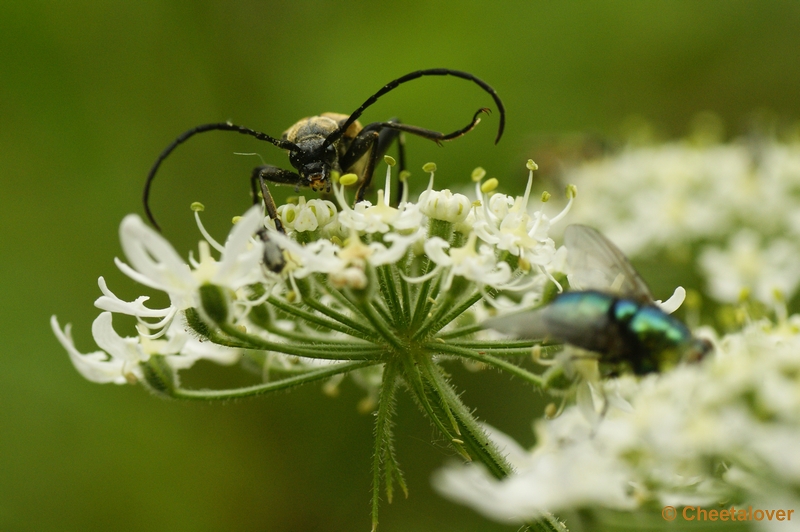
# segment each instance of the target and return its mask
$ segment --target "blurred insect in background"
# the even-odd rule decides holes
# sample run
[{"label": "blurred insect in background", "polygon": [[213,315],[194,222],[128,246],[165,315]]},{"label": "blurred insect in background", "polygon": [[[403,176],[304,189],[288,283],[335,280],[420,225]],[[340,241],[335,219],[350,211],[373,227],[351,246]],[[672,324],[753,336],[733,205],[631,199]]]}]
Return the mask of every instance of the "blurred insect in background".
[{"label": "blurred insect in background", "polygon": [[583,225],[573,224],[566,228],[564,236],[572,291],[562,292],[548,305],[529,311],[500,317],[487,321],[485,327],[524,338],[553,340],[593,352],[601,366],[601,374],[612,375],[630,371],[637,375],[664,371],[683,361],[697,361],[713,348],[708,340],[695,338],[684,323],[666,313],[656,304],[648,287],[621,251],[610,241],[596,230]]},{"label": "blurred insect in background", "polygon": [[[424,76],[453,76],[474,82],[492,96],[501,115],[495,143],[501,139],[505,122],[505,109],[494,88],[470,73],[446,69],[428,69],[413,72],[392,81],[371,96],[350,115],[327,113],[302,119],[285,131],[280,139],[230,122],[200,125],[181,134],[160,154],[148,174],[143,195],[144,210],[153,226],[160,230],[149,206],[150,191],[155,175],[161,164],[175,148],[196,134],[215,130],[232,131],[255,137],[288,151],[290,163],[296,171],[285,170],[271,165],[256,166],[251,175],[251,189],[254,204],[259,202],[258,193],[260,189],[267,213],[274,221],[278,230],[283,231],[267,182],[308,188],[320,192],[330,192],[332,172],[354,173],[360,176],[360,185],[356,194],[355,203],[363,200],[379,157],[383,155],[394,141],[398,140],[400,170],[404,170],[404,151],[400,133],[410,133],[439,143],[457,138],[471,131],[480,121],[479,115],[491,111],[487,108],[478,108],[469,124],[462,128],[447,134],[402,123],[395,119],[362,126],[358,120],[362,113],[382,96],[402,84]],[[398,188],[398,199],[401,194],[402,181]]]}]

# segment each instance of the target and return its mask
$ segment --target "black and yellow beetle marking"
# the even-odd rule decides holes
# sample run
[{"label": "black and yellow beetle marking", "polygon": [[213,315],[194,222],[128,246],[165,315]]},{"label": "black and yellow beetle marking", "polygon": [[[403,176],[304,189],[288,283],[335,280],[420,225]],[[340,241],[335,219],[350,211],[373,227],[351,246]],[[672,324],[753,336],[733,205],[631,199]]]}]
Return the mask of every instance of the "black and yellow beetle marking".
[{"label": "black and yellow beetle marking", "polygon": [[[489,112],[489,108],[482,108],[475,112],[469,124],[459,130],[446,134],[402,123],[395,119],[383,122],[375,122],[362,126],[358,120],[362,113],[382,96],[404,83],[425,76],[453,76],[474,82],[491,95],[501,115],[495,143],[501,139],[505,122],[505,111],[501,100],[493,88],[470,73],[446,69],[428,69],[413,72],[392,81],[371,96],[350,115],[327,113],[302,119],[285,131],[280,139],[230,122],[200,125],[181,134],[160,154],[148,174],[143,195],[144,208],[149,221],[160,230],[149,206],[150,189],[156,173],[162,162],[178,146],[196,134],[214,130],[232,131],[255,137],[288,151],[290,163],[295,172],[270,165],[256,166],[251,175],[251,189],[254,204],[258,202],[260,190],[268,214],[275,222],[278,230],[282,230],[274,202],[266,182],[291,185],[296,188],[307,187],[319,192],[328,192],[331,188],[331,171],[359,174],[361,183],[356,195],[356,202],[363,200],[378,159],[402,133],[413,134],[439,143],[457,138],[472,130],[478,123],[480,114]],[[404,157],[402,142],[398,142],[401,169]]]}]

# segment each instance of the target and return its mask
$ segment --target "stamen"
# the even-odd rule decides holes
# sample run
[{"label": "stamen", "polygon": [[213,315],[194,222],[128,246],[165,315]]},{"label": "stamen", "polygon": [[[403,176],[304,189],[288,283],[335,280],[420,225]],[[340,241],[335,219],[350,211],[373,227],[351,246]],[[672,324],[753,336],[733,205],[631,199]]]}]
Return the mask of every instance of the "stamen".
[{"label": "stamen", "polygon": [[557,288],[559,293],[563,293],[564,291],[563,287],[544,266],[539,265],[539,269],[547,276],[549,280],[555,284]]},{"label": "stamen", "polygon": [[408,277],[401,271],[399,273],[402,279],[409,283],[416,284],[421,283],[430,279],[434,277],[444,267],[437,265],[432,271],[427,274],[415,278],[413,277]]},{"label": "stamen", "polygon": [[224,247],[217,242],[206,230],[200,219],[199,212],[203,209],[196,210],[193,208],[196,223],[201,233],[205,240],[219,252],[221,253],[224,251]]},{"label": "stamen", "polygon": [[562,211],[557,215],[551,219],[551,223],[554,224],[561,220],[570,210],[574,200],[577,194],[577,188],[574,184],[569,184],[566,189],[566,194],[568,198],[568,203]]},{"label": "stamen", "polygon": [[436,164],[432,162],[428,162],[422,167],[423,171],[430,173],[430,180],[427,189],[429,191],[433,189],[434,178],[434,174],[437,168]]}]

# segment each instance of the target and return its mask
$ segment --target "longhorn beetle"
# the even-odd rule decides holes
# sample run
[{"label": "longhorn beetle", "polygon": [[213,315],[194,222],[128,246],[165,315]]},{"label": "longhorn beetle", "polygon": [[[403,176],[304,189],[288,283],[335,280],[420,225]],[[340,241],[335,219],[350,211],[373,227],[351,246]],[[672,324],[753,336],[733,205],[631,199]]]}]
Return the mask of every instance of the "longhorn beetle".
[{"label": "longhorn beetle", "polygon": [[[362,113],[382,96],[402,84],[424,76],[453,76],[474,82],[491,95],[501,114],[495,143],[500,142],[505,122],[505,109],[495,90],[482,80],[467,72],[439,68],[415,71],[390,82],[371,96],[350,115],[329,113],[302,119],[285,131],[280,139],[230,122],[206,124],[195,127],[178,136],[159,156],[149,172],[144,189],[143,200],[146,215],[155,228],[160,230],[149,205],[150,188],[159,167],[175,148],[196,134],[215,130],[232,131],[255,137],[288,151],[290,163],[296,172],[269,165],[257,166],[251,174],[251,189],[254,204],[259,202],[258,192],[260,187],[267,213],[274,221],[278,230],[283,231],[275,205],[266,183],[270,182],[310,188],[315,191],[331,192],[331,171],[360,173],[361,184],[356,194],[355,203],[363,200],[379,157],[385,153],[392,142],[398,139],[399,157],[402,170],[404,155],[402,142],[398,137],[403,132],[429,139],[438,143],[457,138],[472,130],[479,123],[479,114],[490,112],[488,108],[480,108],[467,126],[448,134],[401,123],[395,119],[383,122],[376,122],[363,126],[357,121]],[[276,271],[280,271],[282,264],[264,260],[267,266]],[[268,240],[266,233],[261,237]]]}]

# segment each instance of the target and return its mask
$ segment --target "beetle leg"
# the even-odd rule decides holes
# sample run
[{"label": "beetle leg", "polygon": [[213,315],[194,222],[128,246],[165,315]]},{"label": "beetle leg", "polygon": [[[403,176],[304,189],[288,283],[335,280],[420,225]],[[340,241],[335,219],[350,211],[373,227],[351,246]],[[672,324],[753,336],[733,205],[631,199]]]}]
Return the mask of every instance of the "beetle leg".
[{"label": "beetle leg", "polygon": [[362,131],[354,140],[349,150],[345,155],[345,161],[349,160],[349,156],[354,157],[353,161],[348,165],[344,162],[343,167],[348,168],[362,157],[365,152],[369,153],[362,177],[362,181],[356,194],[355,203],[362,201],[367,189],[370,185],[379,154],[378,144],[380,136],[377,131],[373,130],[365,133]]},{"label": "beetle leg", "polygon": [[271,194],[266,183],[268,181],[279,184],[298,185],[301,179],[299,175],[293,172],[269,165],[265,165],[254,168],[250,179],[253,204],[259,203],[259,189],[264,201],[266,210],[271,219],[275,222],[278,231],[285,232],[277,215],[277,209]]},{"label": "beetle leg", "polygon": [[[481,113],[490,113],[489,108],[481,108],[476,111],[471,121],[464,127],[447,134],[415,126],[402,123],[393,119],[386,122],[377,122],[366,125],[354,139],[349,149],[341,159],[341,167],[347,169],[357,162],[368,150],[370,154],[362,178],[362,182],[356,195],[356,203],[363,201],[365,193],[371,182],[372,176],[378,157],[387,150],[389,145],[402,131],[435,141],[438,144],[464,135],[476,127],[479,122]],[[401,170],[405,169],[405,157],[402,140],[399,144],[399,154],[401,161]],[[398,186],[399,193],[398,200],[402,195],[402,182]],[[382,146],[380,140],[382,136],[386,143]],[[397,132],[393,135],[385,131],[390,130]]]},{"label": "beetle leg", "polygon": [[[361,201],[370,182],[378,159],[386,153],[393,142],[397,139],[399,166],[400,171],[405,171],[405,160],[404,139],[400,130],[389,127],[375,127],[365,131],[363,129],[356,137],[348,150],[343,156],[340,162],[342,168],[349,169],[369,151],[375,146],[374,132],[380,131],[378,136],[376,149],[372,152],[362,175],[362,183],[357,194],[356,202]],[[403,182],[399,182],[397,196],[399,202],[402,197]],[[401,124],[397,118],[392,118],[387,122],[375,123],[378,124]]]},{"label": "beetle leg", "polygon": [[448,141],[460,137],[473,130],[480,121],[480,115],[484,113],[488,114],[491,110],[487,108],[482,108],[477,110],[469,124],[462,128],[447,134],[411,125],[393,121],[385,122],[378,122],[369,124],[362,129],[362,134],[364,131],[379,130],[387,128],[416,135],[427,139],[432,140],[441,145],[442,141]]}]

